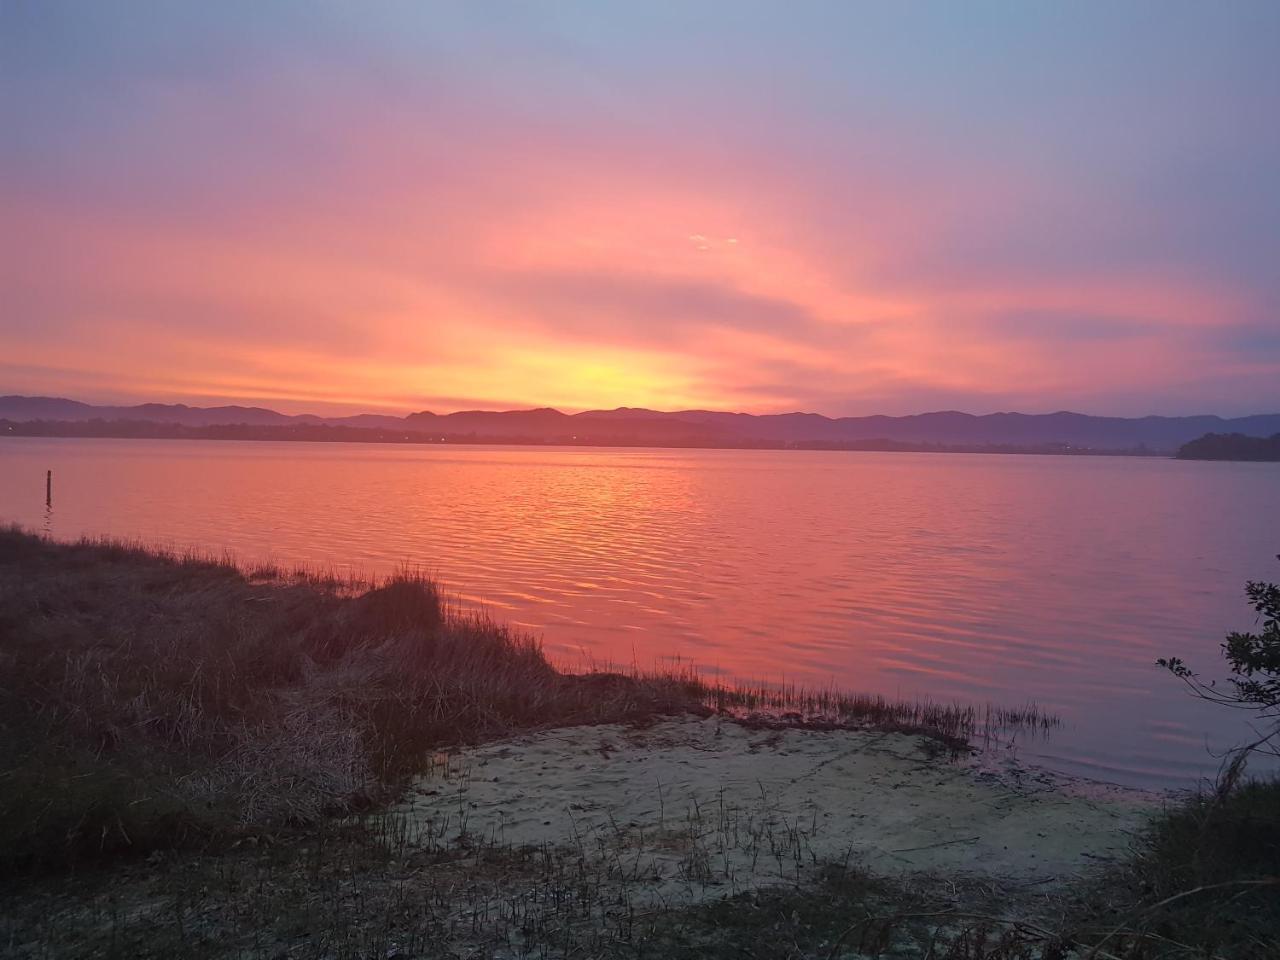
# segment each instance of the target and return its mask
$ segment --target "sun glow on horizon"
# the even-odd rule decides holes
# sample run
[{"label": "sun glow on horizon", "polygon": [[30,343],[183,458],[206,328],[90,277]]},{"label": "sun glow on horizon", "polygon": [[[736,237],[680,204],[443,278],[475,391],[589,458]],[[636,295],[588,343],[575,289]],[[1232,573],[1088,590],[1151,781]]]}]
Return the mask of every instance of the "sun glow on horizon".
[{"label": "sun glow on horizon", "polygon": [[[407,11],[265,10],[251,45],[223,12],[162,11],[145,24],[110,9],[77,4],[78,17],[56,17],[42,7],[5,8],[6,129],[18,132],[0,191],[6,233],[0,386],[8,392],[138,401],[169,398],[349,409],[700,407],[750,412],[907,413],[939,408],[1242,413],[1280,407],[1279,242],[1257,199],[1280,158],[1274,124],[1276,61],[1260,38],[1280,15],[1263,7],[1152,25],[1132,11],[1106,10],[1107,31],[1074,10],[1052,23],[1029,11],[1001,13],[1015,46],[994,51],[926,13],[817,6],[802,18],[750,7],[708,49],[701,15],[678,7],[595,11],[570,5],[557,16],[530,11],[509,25],[444,6],[427,24]],[[1015,48],[1044,68],[1026,73]]]}]

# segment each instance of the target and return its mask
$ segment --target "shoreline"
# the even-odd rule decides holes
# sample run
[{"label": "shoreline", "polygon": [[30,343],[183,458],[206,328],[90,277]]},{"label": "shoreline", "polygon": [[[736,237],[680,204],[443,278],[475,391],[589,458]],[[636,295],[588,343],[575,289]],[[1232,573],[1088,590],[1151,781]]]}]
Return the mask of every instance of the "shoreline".
[{"label": "shoreline", "polygon": [[[722,958],[775,955],[744,952],[739,937],[768,950],[755,927],[761,913],[790,916],[796,938],[811,935],[814,922],[836,923],[846,937],[861,914],[921,912],[853,932],[854,943],[896,943],[893,955],[918,956],[927,942],[958,942],[984,929],[994,944],[1039,950],[1049,943],[1034,931],[1056,909],[1120,864],[1160,801],[1121,790],[1104,799],[1068,795],[1034,778],[1017,782],[942,756],[921,735],[860,730],[752,729],[728,718],[683,716],[650,723],[578,725],[531,732],[439,753],[398,804],[284,835],[249,833],[221,853],[165,854],[88,867],[71,883],[46,874],[0,892],[0,941],[7,939],[14,957],[57,955],[332,957],[555,957]],[[862,958],[863,950],[835,953],[830,934],[807,957]]]},{"label": "shoreline", "polygon": [[1177,459],[1174,450],[1160,449],[1074,447],[1068,444],[1019,445],[1015,444],[941,444],[877,439],[836,443],[797,441],[784,442],[662,443],[649,440],[630,442],[615,439],[603,440],[459,435],[440,436],[358,428],[268,427],[234,425],[207,427],[187,427],[142,423],[147,429],[94,432],[78,429],[75,422],[57,422],[46,426],[0,420],[0,437],[36,439],[83,439],[169,441],[273,442],[425,447],[509,447],[641,450],[711,450],[866,453],[919,453],[1041,456],[1068,456],[1131,457],[1147,459]]},{"label": "shoreline", "polygon": [[880,877],[945,874],[983,876],[1000,883],[1058,887],[1108,861],[1117,862],[1165,798],[1148,792],[1080,782],[1076,790],[1063,789],[1033,768],[1010,764],[999,775],[959,760],[943,758],[919,735],[868,730],[751,729],[723,716],[669,718],[641,728],[609,724],[528,733],[450,754],[435,770],[412,781],[407,798],[392,808],[419,843],[462,842],[470,835],[513,846],[581,846],[604,858],[628,859],[639,901],[689,905],[775,884],[801,884],[820,864],[845,863]]},{"label": "shoreline", "polygon": [[346,580],[308,569],[259,564],[242,569],[229,557],[163,553],[136,543],[102,540],[63,544],[12,528],[0,531],[0,571],[12,637],[3,656],[9,688],[3,716],[13,734],[5,752],[19,788],[14,802],[35,820],[10,823],[4,858],[15,864],[86,855],[89,838],[100,829],[96,857],[109,849],[146,853],[152,844],[225,842],[247,828],[270,828],[279,820],[311,823],[329,812],[376,806],[393,798],[433,753],[529,730],[618,722],[649,723],[666,716],[731,717],[754,726],[864,729],[921,734],[939,751],[955,755],[1006,730],[1050,729],[1057,721],[1031,706],[1013,709],[888,699],[826,689],[730,685],[705,679],[691,668],[573,673],[557,670],[534,639],[494,622],[487,614],[449,605],[433,582],[410,570],[379,581]]},{"label": "shoreline", "polygon": [[[1055,944],[1086,942],[1101,919],[1148,945],[1143,925],[1159,919],[1140,893],[1152,846],[1182,815],[1169,798],[1050,774],[1004,757],[977,764],[959,742],[979,730],[972,715],[840,694],[808,701],[709,687],[691,675],[559,674],[531,642],[484,618],[447,609],[431,583],[408,575],[374,584],[346,583],[303,570],[239,569],[227,559],[159,554],[134,545],[101,541],[62,545],[11,529],[0,531],[0,697],[3,854],[14,868],[0,890],[0,956],[272,957],[276,958],[541,957],[720,958],[775,955],[752,951],[789,937],[792,957],[924,956],[937,945],[987,944],[971,960],[1066,957]],[[1043,716],[1011,711],[1004,720],[1043,723]],[[787,701],[810,712],[785,716]]]}]

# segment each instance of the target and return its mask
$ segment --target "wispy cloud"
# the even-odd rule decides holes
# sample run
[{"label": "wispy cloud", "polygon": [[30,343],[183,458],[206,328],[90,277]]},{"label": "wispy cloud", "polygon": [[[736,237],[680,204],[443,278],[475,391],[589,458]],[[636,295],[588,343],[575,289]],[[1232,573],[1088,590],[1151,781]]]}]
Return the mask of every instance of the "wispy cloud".
[{"label": "wispy cloud", "polygon": [[1040,7],[814,4],[789,12],[770,4],[558,5],[554,8],[385,5],[362,11],[304,5],[118,8],[85,2],[0,7],[0,111],[4,242],[1,376],[8,390],[122,399],[154,396],[398,408],[513,405],[706,407],[892,414],[937,406],[1130,413],[1280,409],[1280,195],[1270,183],[1280,163],[1280,68],[1266,39],[1280,32],[1280,8],[1262,1],[1211,11],[1188,5]]}]

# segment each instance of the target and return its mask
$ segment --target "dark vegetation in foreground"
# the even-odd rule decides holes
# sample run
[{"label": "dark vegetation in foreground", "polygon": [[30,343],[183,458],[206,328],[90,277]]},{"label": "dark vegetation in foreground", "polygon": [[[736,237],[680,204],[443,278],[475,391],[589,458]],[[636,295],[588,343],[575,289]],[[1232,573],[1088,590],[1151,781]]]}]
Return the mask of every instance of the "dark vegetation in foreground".
[{"label": "dark vegetation in foreground", "polygon": [[541,725],[646,720],[664,712],[724,710],[748,722],[942,724],[945,743],[1001,722],[1048,723],[1036,713],[985,714],[814,691],[711,688],[690,674],[573,676],[556,671],[533,642],[482,618],[448,609],[430,582],[407,573],[375,587],[268,567],[243,571],[226,561],[168,556],[113,542],[58,545],[13,530],[0,532],[0,878],[0,956],[408,958],[415,957],[846,958],[914,957],[929,960],[1065,960],[1069,958],[1274,960],[1280,953],[1280,781],[1243,781],[1241,764],[1232,764],[1217,789],[1164,813],[1135,844],[1133,857],[1101,879],[1044,893],[986,880],[888,881],[833,863],[810,880],[677,911],[633,901],[622,865],[582,848],[521,848],[463,834],[424,840],[402,816],[378,808],[444,747]]},{"label": "dark vegetation in foreground", "polygon": [[840,863],[824,865],[814,878],[679,909],[633,899],[625,859],[599,858],[589,847],[513,847],[475,836],[424,843],[396,814],[371,814],[354,822],[321,821],[305,837],[289,843],[244,843],[212,857],[172,853],[118,863],[108,874],[85,871],[58,881],[0,893],[0,957],[57,957],[363,960],[386,958],[586,957],[661,960],[1272,960],[1280,954],[1280,783],[1250,786],[1221,806],[1202,800],[1158,820],[1135,844],[1134,859],[1099,879],[1045,890],[989,878],[884,879]]},{"label": "dark vegetation in foreground", "polygon": [[1155,818],[1145,833],[1135,839],[1132,858],[1096,879],[1036,897],[989,881],[892,882],[832,864],[813,888],[762,891],[701,907],[657,939],[664,949],[640,956],[755,960],[913,957],[940,960],[1214,960],[1273,960],[1280,955],[1280,780],[1242,782],[1201,795]]},{"label": "dark vegetation in foreground", "polygon": [[433,583],[413,574],[399,576],[366,591],[303,571],[286,576],[271,567],[242,572],[228,561],[164,556],[121,543],[54,544],[10,529],[0,537],[0,869],[163,847],[200,845],[268,828],[313,823],[320,817],[378,803],[444,746],[501,734],[516,727],[636,719],[696,706],[698,690],[679,678],[641,680],[615,675],[569,676],[552,669],[536,643],[482,617],[446,609]]},{"label": "dark vegetation in foreground", "polygon": [[1133,860],[1115,870],[1101,887],[1091,891],[1087,905],[1099,930],[1107,930],[1106,948],[1125,957],[1270,958],[1280,957],[1280,778],[1222,782],[1156,818],[1136,845]]}]

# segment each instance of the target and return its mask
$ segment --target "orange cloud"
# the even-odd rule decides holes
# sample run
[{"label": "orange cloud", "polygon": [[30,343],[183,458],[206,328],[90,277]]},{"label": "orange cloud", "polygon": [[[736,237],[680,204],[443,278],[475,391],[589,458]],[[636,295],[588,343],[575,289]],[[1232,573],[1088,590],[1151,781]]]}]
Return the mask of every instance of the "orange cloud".
[{"label": "orange cloud", "polygon": [[[886,263],[910,263],[922,238],[940,230],[962,202],[881,170],[865,197],[856,183],[824,186],[875,219],[822,228],[824,193],[745,162],[711,183],[696,149],[689,148],[689,173],[626,162],[631,145],[600,145],[584,165],[573,142],[485,130],[453,155],[387,113],[372,112],[335,167],[304,190],[236,197],[197,210],[77,208],[50,198],[7,198],[25,243],[8,265],[19,308],[38,321],[45,335],[11,338],[0,367],[13,388],[37,391],[45,381],[83,385],[70,393],[271,401],[289,410],[324,404],[392,409],[554,405],[568,410],[625,405],[730,408],[766,412],[834,402],[833,413],[876,412],[871,404],[909,405],[914,397],[1031,397],[1046,389],[1063,398],[1088,397],[1108,382],[1170,384],[1204,359],[1171,333],[1239,323],[1248,309],[1221,288],[1144,272],[983,272],[914,280]],[[1074,335],[1067,323],[1032,337],[1019,334],[1017,316],[1047,314],[1146,325],[1140,369],[1114,344]],[[1008,215],[1019,192],[973,182],[966,189]]]}]

